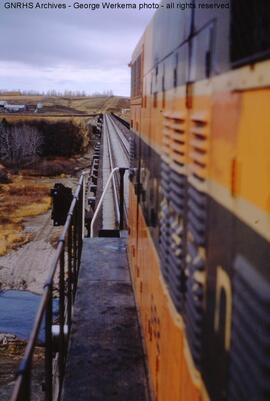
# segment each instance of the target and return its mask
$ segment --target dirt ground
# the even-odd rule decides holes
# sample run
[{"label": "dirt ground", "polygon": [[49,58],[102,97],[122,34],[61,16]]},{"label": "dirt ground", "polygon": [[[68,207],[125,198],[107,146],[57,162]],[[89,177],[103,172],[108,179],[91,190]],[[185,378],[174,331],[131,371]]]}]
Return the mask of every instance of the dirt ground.
[{"label": "dirt ground", "polygon": [[[11,289],[19,289],[28,290],[35,293],[41,294],[44,283],[47,277],[54,253],[54,249],[53,244],[55,244],[64,227],[54,227],[51,218],[51,211],[41,215],[25,219],[24,224],[24,231],[26,235],[31,234],[32,240],[16,250],[14,250],[5,255],[0,257],[0,284],[2,290]],[[78,183],[78,178],[73,178],[69,178],[51,179],[51,187],[53,187],[55,182],[60,182],[67,186],[72,187],[74,191]]]},{"label": "dirt ground", "polygon": [[[14,289],[23,290],[27,290],[41,295],[43,286],[48,274],[54,254],[55,246],[64,226],[54,227],[51,218],[51,210],[43,214],[33,217],[24,218],[23,224],[25,237],[30,236],[31,241],[20,247],[0,257],[0,290]],[[91,152],[78,159],[78,170],[76,176],[57,177],[51,178],[47,177],[43,179],[52,189],[56,182],[72,188],[74,194],[80,177],[80,171],[88,168],[90,163]]]},{"label": "dirt ground", "polygon": [[[51,218],[51,211],[38,216],[25,219],[24,224],[24,230],[25,234],[31,233],[32,240],[16,250],[10,252],[6,255],[0,257],[0,281],[2,290],[9,289],[19,289],[28,290],[32,292],[40,294],[42,291],[43,285],[47,277],[48,273],[54,253],[54,249],[53,245],[57,240],[63,230],[62,226],[58,227],[54,227]],[[78,182],[78,178],[51,179],[52,185],[56,182],[60,182],[75,189]]]}]

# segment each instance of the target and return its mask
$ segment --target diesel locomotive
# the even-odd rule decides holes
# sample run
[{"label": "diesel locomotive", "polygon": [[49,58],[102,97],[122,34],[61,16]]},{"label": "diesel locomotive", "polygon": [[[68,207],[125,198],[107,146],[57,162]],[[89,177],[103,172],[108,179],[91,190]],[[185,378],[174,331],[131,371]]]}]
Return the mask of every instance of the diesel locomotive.
[{"label": "diesel locomotive", "polygon": [[[171,7],[172,1],[162,1],[133,53],[131,63],[131,132],[130,147],[131,167],[129,205],[129,235],[128,252],[137,304],[147,358],[149,375],[153,398],[158,401],[270,401],[270,59],[270,5],[268,0],[195,0],[189,8]],[[216,2],[225,7],[215,7]]]}]

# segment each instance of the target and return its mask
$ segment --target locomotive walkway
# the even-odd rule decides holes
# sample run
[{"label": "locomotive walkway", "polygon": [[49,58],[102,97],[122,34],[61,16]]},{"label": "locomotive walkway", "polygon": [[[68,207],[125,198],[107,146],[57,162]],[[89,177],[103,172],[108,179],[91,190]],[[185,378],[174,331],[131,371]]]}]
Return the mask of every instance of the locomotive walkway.
[{"label": "locomotive walkway", "polygon": [[70,346],[65,377],[62,401],[72,401],[76,400],[85,401],[149,401],[143,351],[139,330],[133,292],[129,273],[126,249],[126,238],[94,238],[84,240],[81,265],[75,303],[74,307]]}]

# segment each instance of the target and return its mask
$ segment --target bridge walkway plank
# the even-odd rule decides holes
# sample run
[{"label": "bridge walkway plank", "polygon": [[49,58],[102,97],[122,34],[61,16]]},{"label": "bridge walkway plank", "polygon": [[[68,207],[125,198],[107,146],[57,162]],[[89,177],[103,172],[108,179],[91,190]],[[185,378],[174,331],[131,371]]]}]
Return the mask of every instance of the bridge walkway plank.
[{"label": "bridge walkway plank", "polygon": [[66,370],[63,392],[62,401],[149,401],[144,359],[144,355],[140,336],[132,287],[129,273],[126,249],[126,239],[120,238],[96,238],[84,240],[82,259],[77,292],[74,308],[70,347]]}]

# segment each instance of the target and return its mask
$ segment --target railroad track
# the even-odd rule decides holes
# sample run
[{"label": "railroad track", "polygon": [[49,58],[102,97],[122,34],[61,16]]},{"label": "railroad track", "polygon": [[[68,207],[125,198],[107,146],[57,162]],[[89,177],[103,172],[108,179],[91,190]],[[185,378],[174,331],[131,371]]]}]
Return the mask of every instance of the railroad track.
[{"label": "railroad track", "polygon": [[115,118],[113,115],[109,115],[108,117],[114,129],[115,133],[118,137],[123,150],[129,162],[129,156],[130,152],[129,145],[129,141],[126,135],[127,135],[125,131],[124,130],[127,127],[123,126],[121,131],[121,124],[119,120],[115,120]]},{"label": "railroad track", "polygon": [[[105,164],[110,166],[110,172],[116,167],[124,167],[129,168],[129,142],[126,136],[122,131],[118,123],[117,124],[112,116],[105,113],[103,123],[104,140],[106,143],[107,155],[104,155],[104,157],[108,157],[109,161]],[[103,214],[108,215],[106,208],[111,208],[110,204],[112,201],[114,205],[116,226],[118,226],[120,221],[119,202],[119,191],[120,183],[119,176],[116,174],[112,181],[111,192],[107,198],[107,202],[104,203],[103,210]],[[129,186],[128,175],[126,171],[124,178],[124,219],[127,223],[128,211],[128,184]],[[104,173],[107,177],[109,173],[105,171]]]},{"label": "railroad track", "polygon": [[[117,225],[119,225],[120,219],[119,200],[118,186],[116,182],[116,178],[117,177],[113,176],[112,181],[113,198],[114,202],[114,206],[116,213],[116,221]],[[105,129],[107,133],[106,137],[108,152],[110,171],[112,171],[115,166],[114,163],[112,151],[111,139],[109,134],[108,133],[108,123],[106,118],[104,118],[104,129]]]}]

